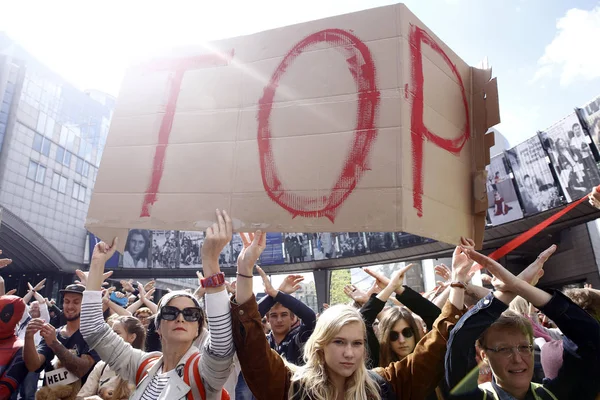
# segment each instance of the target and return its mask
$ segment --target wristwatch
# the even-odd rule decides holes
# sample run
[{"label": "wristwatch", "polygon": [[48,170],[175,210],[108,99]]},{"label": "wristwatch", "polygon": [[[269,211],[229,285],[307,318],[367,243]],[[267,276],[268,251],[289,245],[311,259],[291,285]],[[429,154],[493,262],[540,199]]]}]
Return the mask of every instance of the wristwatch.
[{"label": "wristwatch", "polygon": [[218,273],[213,275],[206,278],[202,279],[200,283],[203,288],[214,287],[218,287],[224,285],[225,281],[225,275],[222,271]]}]

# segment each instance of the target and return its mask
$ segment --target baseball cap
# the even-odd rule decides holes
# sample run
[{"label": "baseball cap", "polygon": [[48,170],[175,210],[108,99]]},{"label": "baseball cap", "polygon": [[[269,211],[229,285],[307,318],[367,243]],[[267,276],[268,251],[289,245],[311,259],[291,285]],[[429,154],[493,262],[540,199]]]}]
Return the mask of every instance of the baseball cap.
[{"label": "baseball cap", "polygon": [[82,294],[82,296],[85,290],[85,286],[84,286],[80,284],[70,284],[64,289],[60,290],[60,293],[71,293]]}]

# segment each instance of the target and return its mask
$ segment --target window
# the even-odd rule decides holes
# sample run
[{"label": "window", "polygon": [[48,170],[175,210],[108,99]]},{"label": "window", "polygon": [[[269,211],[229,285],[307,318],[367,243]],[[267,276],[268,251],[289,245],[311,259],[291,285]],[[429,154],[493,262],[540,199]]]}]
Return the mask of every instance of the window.
[{"label": "window", "polygon": [[59,184],[60,180],[60,174],[54,172],[52,179],[51,186],[52,189],[58,191]]},{"label": "window", "polygon": [[65,151],[65,156],[63,160],[63,165],[64,165],[68,167],[70,166],[71,158],[71,153],[69,151]]},{"label": "window", "polygon": [[33,144],[33,149],[39,152],[41,152],[42,144],[43,140],[43,136],[39,134],[35,134]]},{"label": "window", "polygon": [[83,169],[84,161],[80,158],[77,157],[76,162],[76,171],[78,174],[82,174],[83,173]]},{"label": "window", "polygon": [[30,161],[27,176],[28,179],[35,180],[36,175],[37,171],[37,166],[38,164],[33,161]]},{"label": "window", "polygon": [[36,182],[43,184],[45,179],[46,167],[43,166],[38,164],[37,172],[36,177]]},{"label": "window", "polygon": [[76,182],[74,182],[72,197],[82,202],[85,202],[86,192],[87,188],[84,186]]},{"label": "window", "polygon": [[83,165],[83,169],[82,174],[84,177],[88,177],[89,173],[89,169],[90,165],[86,162],[84,162]]},{"label": "window", "polygon": [[80,184],[80,188],[78,200],[82,202],[85,202],[86,195],[86,191],[87,189],[85,186],[81,185]]},{"label": "window", "polygon": [[57,149],[56,157],[56,161],[68,167],[70,166],[71,157],[71,153],[60,146],[58,146]]},{"label": "window", "polygon": [[54,131],[55,123],[54,119],[49,116],[48,115],[44,132],[46,136],[51,138],[53,135]]},{"label": "window", "polygon": [[38,163],[31,160],[30,161],[29,167],[28,169],[27,178],[35,181],[36,182],[43,184],[45,179],[46,167],[45,167]]},{"label": "window", "polygon": [[67,178],[56,172],[54,172],[52,181],[52,185],[51,188],[61,193],[66,193]]},{"label": "window", "polygon": [[66,193],[67,179],[66,177],[62,176],[60,178],[59,187],[58,191],[61,193]]},{"label": "window", "polygon": [[45,131],[47,121],[47,117],[45,113],[41,112],[40,111],[37,123],[37,129],[36,127],[37,132],[42,133],[42,135]]},{"label": "window", "polygon": [[37,151],[46,156],[49,156],[50,148],[50,141],[42,136],[42,135],[36,133],[34,137],[33,145],[33,149]]}]

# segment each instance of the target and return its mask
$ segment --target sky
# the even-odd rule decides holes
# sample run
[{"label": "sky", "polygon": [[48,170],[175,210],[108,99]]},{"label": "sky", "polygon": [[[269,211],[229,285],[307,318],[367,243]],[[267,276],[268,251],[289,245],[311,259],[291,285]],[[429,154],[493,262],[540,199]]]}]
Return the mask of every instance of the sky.
[{"label": "sky", "polygon": [[[394,3],[386,0],[270,0],[206,2],[202,1],[108,0],[64,0],[46,1],[20,0],[5,2],[0,18],[0,30],[5,31],[31,53],[80,89],[96,89],[117,95],[125,69],[132,61],[152,52],[158,48],[199,44],[212,40],[252,33],[268,29]],[[502,124],[497,127],[514,146],[600,94],[600,56],[597,41],[600,36],[600,1],[578,0],[406,0],[406,4],[428,27],[470,65],[476,65],[486,57],[498,78]]]}]

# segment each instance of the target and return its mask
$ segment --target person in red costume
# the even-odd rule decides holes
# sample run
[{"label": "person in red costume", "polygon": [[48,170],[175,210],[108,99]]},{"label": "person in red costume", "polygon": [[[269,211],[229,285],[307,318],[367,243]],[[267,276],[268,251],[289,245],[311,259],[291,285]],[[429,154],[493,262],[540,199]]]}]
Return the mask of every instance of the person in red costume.
[{"label": "person in red costume", "polygon": [[9,295],[0,296],[0,400],[5,400],[10,399],[11,395],[16,391],[28,372],[22,357],[22,352],[23,342],[16,336],[15,331],[16,326],[22,317],[25,309],[25,304],[20,297]]}]

